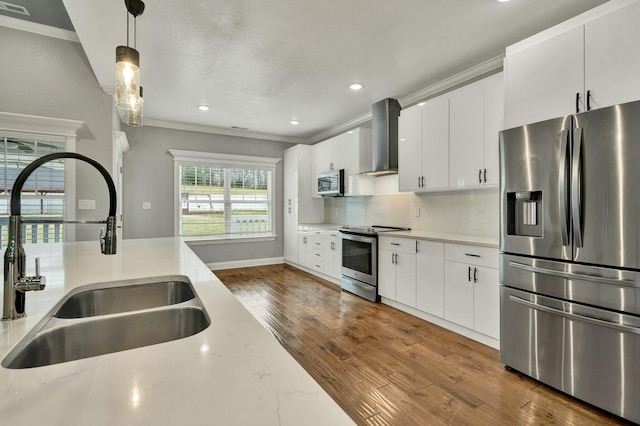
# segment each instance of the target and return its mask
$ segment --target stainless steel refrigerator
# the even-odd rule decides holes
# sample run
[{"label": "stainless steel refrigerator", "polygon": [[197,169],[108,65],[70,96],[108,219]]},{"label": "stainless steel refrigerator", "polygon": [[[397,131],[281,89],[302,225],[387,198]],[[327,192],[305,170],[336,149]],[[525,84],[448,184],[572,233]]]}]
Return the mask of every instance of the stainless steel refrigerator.
[{"label": "stainless steel refrigerator", "polygon": [[635,422],[640,422],[640,271],[640,101],[568,116],[502,131],[500,135],[500,179],[501,227],[500,239],[501,329],[500,359],[507,366],[587,402]]}]

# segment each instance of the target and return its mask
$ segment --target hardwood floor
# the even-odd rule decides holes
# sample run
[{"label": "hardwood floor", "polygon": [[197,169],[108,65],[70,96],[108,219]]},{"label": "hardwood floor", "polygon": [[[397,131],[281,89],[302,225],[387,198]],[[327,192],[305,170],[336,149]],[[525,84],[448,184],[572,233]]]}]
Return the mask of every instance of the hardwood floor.
[{"label": "hardwood floor", "polygon": [[469,425],[580,425],[625,424],[622,420],[556,391],[525,376],[506,371],[498,359],[498,351],[385,305],[375,304],[341,291],[338,286],[283,264],[269,266],[215,271],[218,277],[303,367],[359,425],[432,425],[446,424]]}]

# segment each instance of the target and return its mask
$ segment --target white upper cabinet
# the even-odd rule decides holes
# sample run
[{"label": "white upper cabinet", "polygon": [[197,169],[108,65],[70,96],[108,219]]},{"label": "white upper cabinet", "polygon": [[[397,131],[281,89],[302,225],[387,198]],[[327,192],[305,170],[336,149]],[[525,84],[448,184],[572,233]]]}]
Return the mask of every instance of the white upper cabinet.
[{"label": "white upper cabinet", "polygon": [[484,142],[484,88],[480,81],[450,92],[450,173],[449,182],[452,187],[461,187],[478,186],[482,184],[482,177]]},{"label": "white upper cabinet", "polygon": [[446,188],[449,184],[448,170],[449,158],[449,101],[447,97],[438,97],[428,101],[422,106],[417,105],[403,110],[399,120],[399,142],[398,146],[399,170],[399,191],[419,191],[429,189]]},{"label": "white upper cabinet", "polygon": [[359,174],[371,170],[371,129],[365,128],[358,128],[316,144],[312,146],[312,155],[313,159],[311,172],[313,185],[312,190],[314,197],[318,197],[316,181],[317,174],[328,171],[344,169],[345,189],[345,196],[362,195],[372,195],[366,187],[360,184],[360,178]]},{"label": "white upper cabinet", "polygon": [[504,108],[503,103],[503,74],[499,73],[427,101],[423,106],[413,106],[402,111],[399,124],[399,186],[401,191],[413,191],[436,190],[452,188],[471,188],[498,184],[498,142],[499,132],[503,127]]},{"label": "white upper cabinet", "polygon": [[399,186],[400,191],[417,191],[420,187],[422,172],[422,107],[418,106],[414,106],[402,110],[399,120],[398,131]]},{"label": "white upper cabinet", "polygon": [[589,102],[592,109],[633,101],[640,99],[640,50],[638,46],[640,39],[640,2],[636,2],[612,12],[598,19],[588,22],[585,26],[585,90],[589,91]]},{"label": "white upper cabinet", "polygon": [[584,73],[583,28],[579,27],[565,32],[514,54],[507,53],[505,60],[505,127],[509,128],[553,118],[576,112],[576,101],[582,110],[580,97],[584,86]]},{"label": "white upper cabinet", "polygon": [[505,59],[505,127],[509,128],[570,114],[640,99],[640,82],[637,77],[640,73],[640,49],[636,48],[640,36],[640,1],[620,7],[623,2],[610,2],[522,42],[508,48]]}]

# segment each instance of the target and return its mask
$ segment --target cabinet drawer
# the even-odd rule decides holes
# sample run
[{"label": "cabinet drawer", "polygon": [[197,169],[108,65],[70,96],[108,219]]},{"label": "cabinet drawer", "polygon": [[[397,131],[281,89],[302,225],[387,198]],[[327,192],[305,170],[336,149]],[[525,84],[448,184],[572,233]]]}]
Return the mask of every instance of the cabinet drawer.
[{"label": "cabinet drawer", "polygon": [[324,259],[324,253],[322,249],[314,249],[314,261],[323,261]]},{"label": "cabinet drawer", "polygon": [[324,247],[324,239],[322,236],[318,237],[319,236],[314,236],[313,239],[313,245],[314,249],[318,250],[322,250]]},{"label": "cabinet drawer", "polygon": [[414,239],[391,237],[381,237],[379,240],[379,248],[396,252],[399,252],[411,254],[415,254],[417,241]]},{"label": "cabinet drawer", "polygon": [[494,248],[481,247],[457,244],[445,244],[445,260],[447,260],[469,264],[484,266],[497,269],[498,267],[498,250]]},{"label": "cabinet drawer", "polygon": [[324,271],[323,261],[319,260],[314,260],[311,264],[311,269],[315,270],[319,272],[323,273]]}]

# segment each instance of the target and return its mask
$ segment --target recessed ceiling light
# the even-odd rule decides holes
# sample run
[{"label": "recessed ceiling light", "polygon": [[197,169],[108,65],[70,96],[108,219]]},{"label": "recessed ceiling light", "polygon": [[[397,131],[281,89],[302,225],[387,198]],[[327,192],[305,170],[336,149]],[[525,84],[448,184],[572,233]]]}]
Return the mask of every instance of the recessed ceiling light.
[{"label": "recessed ceiling light", "polygon": [[292,120],[291,119],[290,124],[295,125],[299,125],[300,123],[300,121],[298,120]]},{"label": "recessed ceiling light", "polygon": [[417,106],[422,106],[426,105],[426,102],[421,102],[417,104],[419,105]]},{"label": "recessed ceiling light", "polygon": [[352,90],[357,91],[363,88],[363,85],[359,83],[354,83],[349,86],[349,88]]},{"label": "recessed ceiling light", "polygon": [[198,108],[199,110],[204,111],[209,111],[210,109],[210,107],[206,105],[199,105]]},{"label": "recessed ceiling light", "polygon": [[511,0],[509,0],[497,0],[500,2],[507,2]]},{"label": "recessed ceiling light", "polygon": [[353,131],[348,131],[347,134],[352,134],[355,132]]}]

